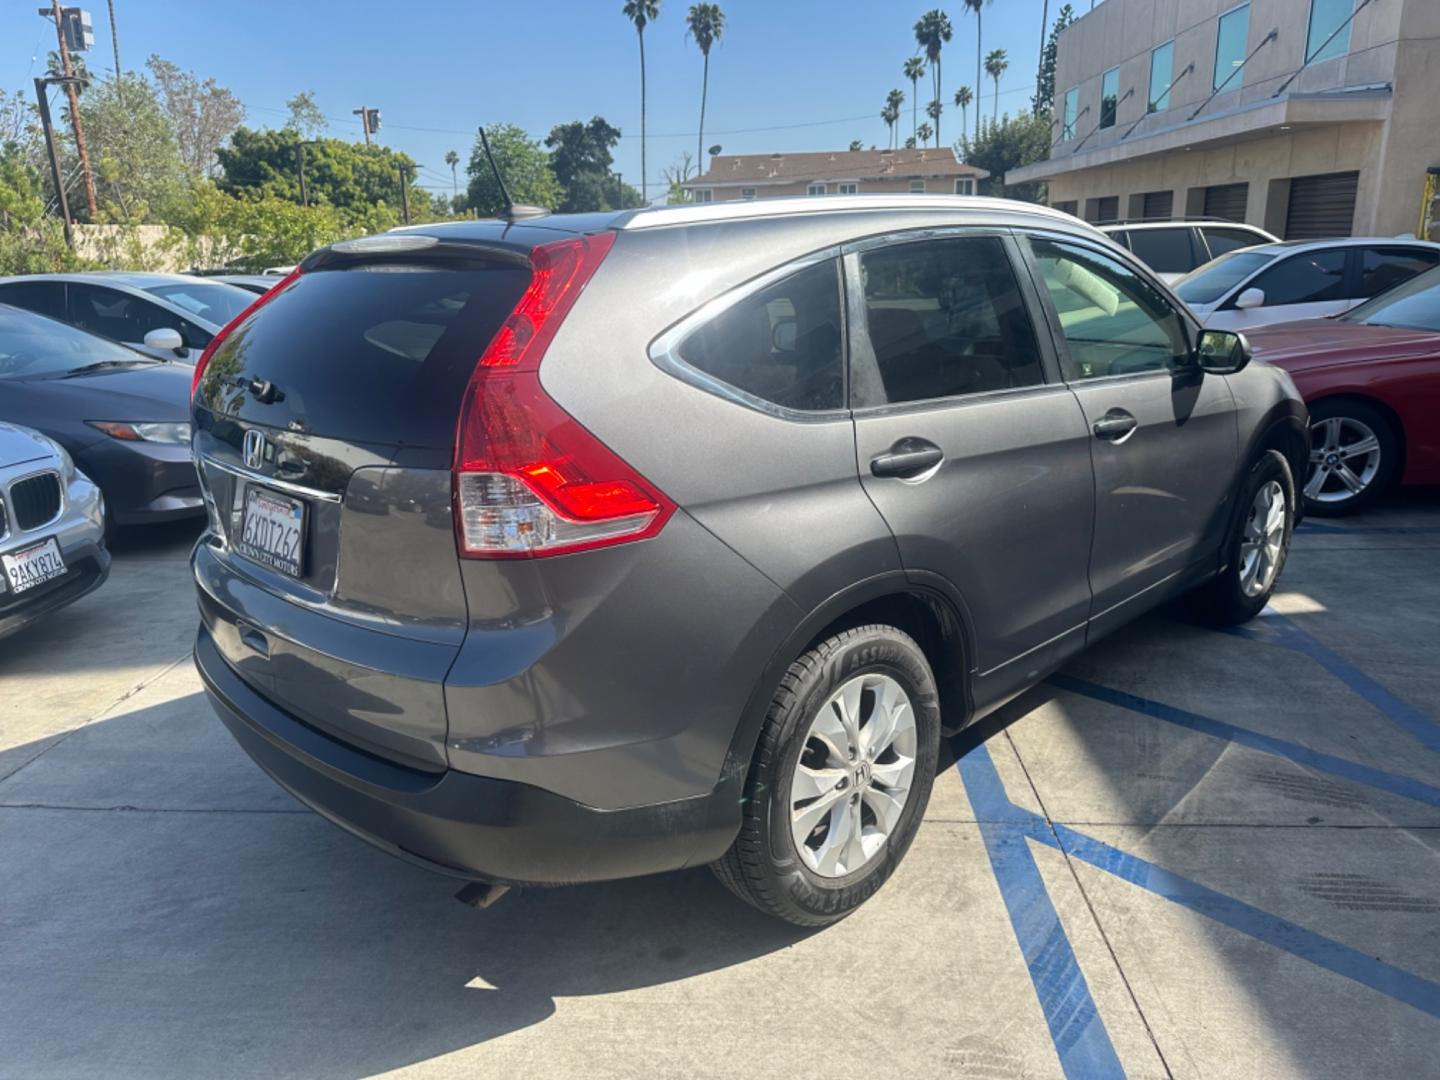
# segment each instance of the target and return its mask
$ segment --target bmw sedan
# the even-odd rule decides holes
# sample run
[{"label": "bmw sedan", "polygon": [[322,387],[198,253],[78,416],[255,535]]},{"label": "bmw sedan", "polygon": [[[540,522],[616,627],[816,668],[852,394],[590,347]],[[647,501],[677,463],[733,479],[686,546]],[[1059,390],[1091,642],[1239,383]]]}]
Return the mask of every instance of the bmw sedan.
[{"label": "bmw sedan", "polygon": [[253,294],[232,284],[185,275],[130,272],[93,272],[23,276],[0,280],[0,301],[54,318],[162,360],[193,364],[218,330],[253,302]]},{"label": "bmw sedan", "polygon": [[43,316],[0,304],[0,420],[32,426],[64,447],[104,492],[107,524],[136,524],[204,514],[203,501],[189,453],[190,430],[187,407],[191,368],[164,363]]}]

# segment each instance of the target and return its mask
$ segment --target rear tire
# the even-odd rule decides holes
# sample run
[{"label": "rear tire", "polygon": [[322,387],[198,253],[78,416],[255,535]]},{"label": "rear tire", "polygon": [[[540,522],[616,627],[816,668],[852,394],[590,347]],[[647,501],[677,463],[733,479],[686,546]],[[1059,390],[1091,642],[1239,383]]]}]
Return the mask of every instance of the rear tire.
[{"label": "rear tire", "polygon": [[1321,400],[1311,411],[1311,449],[1306,478],[1302,488],[1307,512],[1319,516],[1342,516],[1358,512],[1371,505],[1391,487],[1400,466],[1400,442],[1394,426],[1386,415],[1374,406],[1358,399],[1334,398]]},{"label": "rear tire", "polygon": [[1267,450],[1257,459],[1240,487],[1235,518],[1223,550],[1224,569],[1214,578],[1191,595],[1201,617],[1218,625],[1239,625],[1257,616],[1269,602],[1286,560],[1295,522],[1296,490],[1287,459],[1277,450]]},{"label": "rear tire", "polygon": [[928,805],[938,754],[941,716],[935,680],[922,650],[909,636],[889,625],[868,625],[835,634],[792,663],[771,702],[747,779],[741,828],[729,852],[711,868],[733,893],[764,912],[796,925],[812,927],[833,923],[857,908],[884,884],[905,855]]}]

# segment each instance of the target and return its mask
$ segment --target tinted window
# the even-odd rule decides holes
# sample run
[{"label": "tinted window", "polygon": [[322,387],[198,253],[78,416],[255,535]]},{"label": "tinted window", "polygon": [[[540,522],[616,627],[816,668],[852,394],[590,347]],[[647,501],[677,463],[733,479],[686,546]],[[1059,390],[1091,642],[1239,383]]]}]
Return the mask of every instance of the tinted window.
[{"label": "tinted window", "polygon": [[748,394],[786,408],[811,411],[843,408],[842,338],[838,260],[828,260],[799,271],[744,298],[687,336],[678,348],[679,356],[688,364]]},{"label": "tinted window", "polygon": [[1395,246],[1387,247],[1366,248],[1361,251],[1361,282],[1359,296],[1369,298],[1410,279],[1417,274],[1436,266],[1440,259],[1440,253],[1430,250]]},{"label": "tinted window", "polygon": [[1243,83],[1243,65],[1246,55],[1248,28],[1249,4],[1225,14],[1218,21],[1216,54],[1212,87],[1218,91],[1222,86],[1227,90],[1238,90]]},{"label": "tinted window", "polygon": [[1068,345],[1073,376],[1084,379],[1186,366],[1189,362],[1189,342],[1182,318],[1153,286],[1115,259],[1086,248],[1036,239],[1031,244],[1043,279],[1060,320],[1061,332]]},{"label": "tinted window", "polygon": [[139,344],[150,330],[164,328],[173,329],[180,333],[186,345],[195,348],[202,348],[210,341],[210,335],[191,322],[155,304],[134,295],[101,286],[71,283],[68,288],[69,321],[81,328],[115,341]]},{"label": "tinted window", "polygon": [[1212,258],[1237,249],[1270,242],[1265,238],[1245,230],[1206,226],[1202,230]]},{"label": "tinted window", "polygon": [[[451,444],[464,390],[479,358],[531,279],[529,269],[509,263],[470,263],[459,269],[441,269],[421,264],[377,263],[305,273],[244,322],[215,350],[200,391],[208,408],[259,423],[327,436],[379,443],[435,447]],[[233,387],[236,375],[272,381],[285,397],[267,406]]]},{"label": "tinted window", "polygon": [[1062,142],[1076,138],[1076,127],[1078,107],[1078,88],[1073,87],[1066,91],[1063,102]]},{"label": "tinted window", "polygon": [[1192,250],[1191,235],[1192,230],[1187,228],[1132,229],[1129,234],[1129,245],[1132,251],[1153,270],[1159,273],[1184,273],[1193,268],[1196,261]]},{"label": "tinted window", "polygon": [[1440,269],[1435,269],[1413,278],[1390,291],[1358,306],[1342,317],[1345,321],[1440,332]]},{"label": "tinted window", "polygon": [[864,286],[865,330],[875,359],[875,369],[864,370],[865,351],[858,342],[853,386],[857,406],[942,398],[1035,385],[1044,381],[1036,337],[1002,241],[989,237],[959,237],[894,245],[865,253],[860,259]]},{"label": "tinted window", "polygon": [[18,282],[0,286],[0,303],[9,304],[56,318],[64,319],[64,284],[57,282]]},{"label": "tinted window", "polygon": [[1175,292],[1189,304],[1210,304],[1219,300],[1238,284],[1276,258],[1273,252],[1238,251],[1221,256],[1198,268],[1175,285]]},{"label": "tinted window", "polygon": [[1264,307],[1345,300],[1344,277],[1346,250],[1337,248],[1304,253],[1285,258],[1255,278],[1246,286],[1262,289],[1265,294]]},{"label": "tinted window", "polygon": [[1113,126],[1116,122],[1119,91],[1119,68],[1109,70],[1102,75],[1101,104],[1099,127],[1103,129]]},{"label": "tinted window", "polygon": [[120,365],[153,365],[159,362],[121,346],[29,312],[0,309],[0,379],[59,375],[93,364]]},{"label": "tinted window", "polygon": [[203,283],[183,283],[154,286],[145,290],[216,326],[222,326],[241,313],[253,301],[254,295],[231,285]]}]

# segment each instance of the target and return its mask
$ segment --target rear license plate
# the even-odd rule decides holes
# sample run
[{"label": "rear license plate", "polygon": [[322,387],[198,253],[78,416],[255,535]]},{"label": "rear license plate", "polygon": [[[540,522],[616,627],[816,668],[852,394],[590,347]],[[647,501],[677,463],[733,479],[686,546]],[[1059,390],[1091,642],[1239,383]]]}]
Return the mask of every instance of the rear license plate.
[{"label": "rear license plate", "polygon": [[67,571],[57,541],[52,537],[31,546],[0,557],[7,582],[14,593],[18,594],[61,576]]},{"label": "rear license plate", "polygon": [[303,502],[261,487],[247,487],[241,539],[236,543],[237,550],[249,558],[296,578],[302,574],[305,536],[305,506]]}]

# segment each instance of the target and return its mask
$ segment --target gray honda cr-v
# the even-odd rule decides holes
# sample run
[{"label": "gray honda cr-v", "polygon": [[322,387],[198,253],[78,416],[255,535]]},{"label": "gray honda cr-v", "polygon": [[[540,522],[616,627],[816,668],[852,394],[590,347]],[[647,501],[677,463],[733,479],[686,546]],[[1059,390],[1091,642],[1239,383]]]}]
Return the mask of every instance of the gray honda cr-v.
[{"label": "gray honda cr-v", "polygon": [[192,557],[202,616],[195,657],[219,715],[248,753],[286,789],[336,823],[392,853],[468,881],[477,900],[498,885],[580,883],[709,863],[736,894],[780,918],[813,926],[844,916],[880,887],[907,851],[930,794],[940,738],[1009,700],[1086,645],[1169,597],[1191,591],[1215,620],[1244,621],[1264,606],[1286,556],[1307,449],[1305,409],[1285,374],[1250,359],[1242,337],[1206,331],[1140,262],[1070,215],[995,199],[866,196],[753,202],[426,226],[323,248],[222,332],[197,364],[193,440],[211,520]]}]

